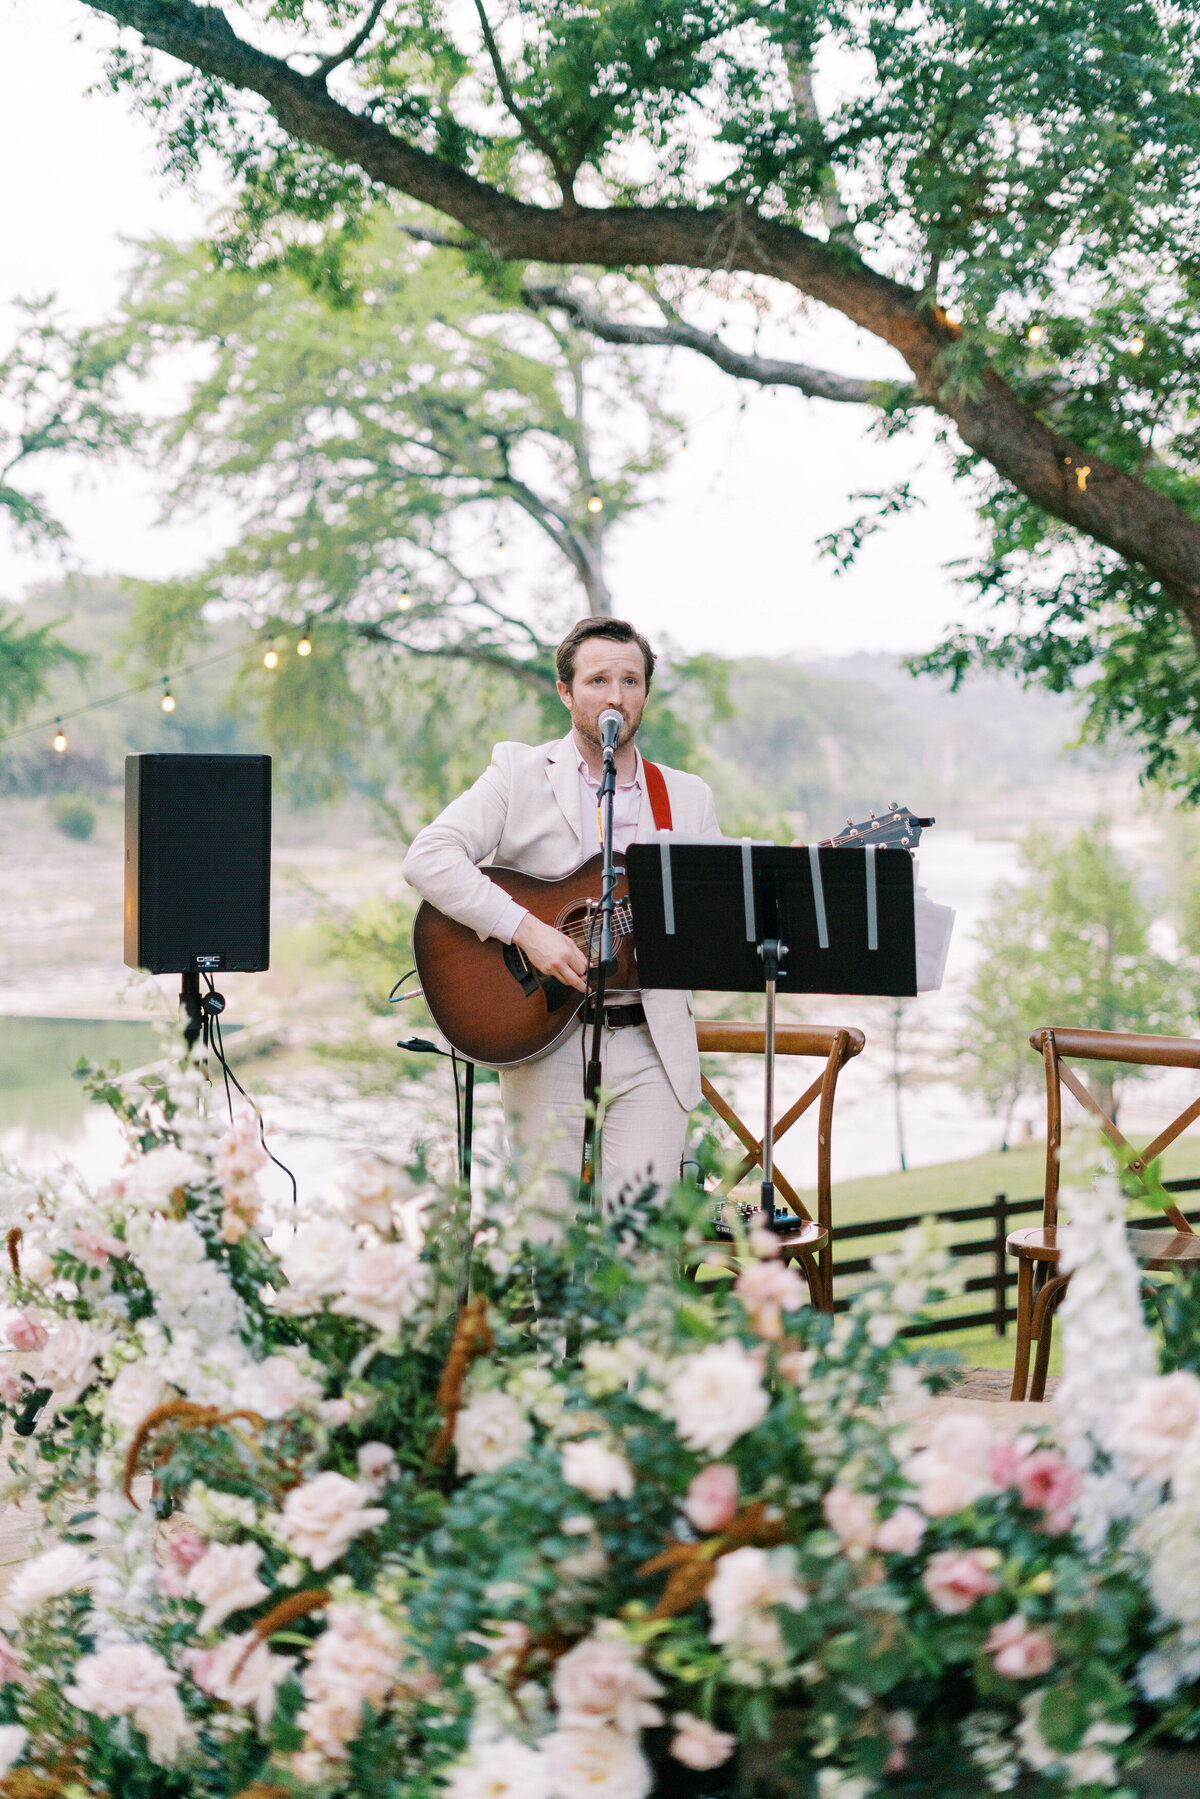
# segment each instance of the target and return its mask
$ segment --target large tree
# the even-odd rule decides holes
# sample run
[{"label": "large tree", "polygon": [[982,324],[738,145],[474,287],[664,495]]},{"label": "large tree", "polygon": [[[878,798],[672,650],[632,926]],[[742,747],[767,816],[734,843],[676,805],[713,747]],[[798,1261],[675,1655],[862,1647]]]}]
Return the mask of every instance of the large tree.
[{"label": "large tree", "polygon": [[[1200,12],[1167,0],[789,0],[480,0],[472,6],[413,0],[78,0],[123,27],[109,70],[159,120],[171,165],[187,174],[208,150],[223,160],[242,202],[226,241],[232,255],[304,254],[316,278],[338,281],[333,242],[382,191],[399,192],[435,211],[468,257],[519,268],[530,304],[562,307],[588,328],[617,341],[689,346],[740,376],[870,408],[890,425],[928,408],[945,420],[960,469],[979,481],[992,546],[975,574],[983,598],[1016,604],[946,645],[931,665],[960,673],[976,659],[999,661],[1053,685],[1089,684],[1095,729],[1118,725],[1139,735],[1151,767],[1200,791],[1193,727],[1200,721],[1199,341],[1195,329],[1200,281],[1195,193],[1200,186]],[[908,373],[898,381],[762,359],[702,327],[684,271],[796,294],[830,308],[897,352]],[[598,292],[569,272],[608,269],[631,279]]]},{"label": "large tree", "polygon": [[[49,301],[21,304],[18,329],[0,363],[0,523],[26,545],[66,547],[66,530],[32,482],[48,455],[108,450],[130,441],[134,426],[111,398],[111,375],[122,353],[95,331],[71,332],[56,316]],[[0,723],[13,724],[44,694],[53,671],[68,662],[81,666],[85,658],[62,642],[51,623],[28,629],[19,613],[0,610]]]}]

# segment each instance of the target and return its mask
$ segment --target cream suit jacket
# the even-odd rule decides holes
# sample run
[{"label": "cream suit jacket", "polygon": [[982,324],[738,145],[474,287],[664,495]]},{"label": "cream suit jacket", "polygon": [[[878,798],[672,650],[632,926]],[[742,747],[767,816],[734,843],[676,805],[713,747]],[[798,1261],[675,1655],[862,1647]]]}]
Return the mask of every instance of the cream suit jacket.
[{"label": "cream suit jacket", "polygon": [[[502,741],[494,749],[491,765],[474,784],[416,836],[401,868],[407,883],[440,910],[488,938],[509,899],[478,865],[491,855],[495,862],[546,879],[563,878],[595,852],[595,845],[583,846],[577,748],[570,732],[564,739],[537,746]],[[691,997],[680,990],[641,990],[650,1034],[679,1103],[689,1110],[700,1102],[700,1075]],[[671,804],[673,832],[686,837],[720,836],[712,792],[700,778],[665,766],[662,770]],[[658,837],[648,796],[643,790],[637,841]]]}]

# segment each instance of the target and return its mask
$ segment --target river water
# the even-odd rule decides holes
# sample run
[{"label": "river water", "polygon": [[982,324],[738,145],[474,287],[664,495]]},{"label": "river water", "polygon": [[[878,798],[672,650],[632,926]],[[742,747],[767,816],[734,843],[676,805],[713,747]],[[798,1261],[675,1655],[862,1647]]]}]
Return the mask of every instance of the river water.
[{"label": "river water", "polygon": [[[956,909],[956,923],[943,990],[907,1003],[900,1038],[904,1059],[924,1077],[903,1090],[901,1109],[906,1160],[910,1168],[972,1156],[997,1147],[999,1123],[944,1075],[977,951],[975,933],[996,883],[1020,876],[1019,847],[1015,838],[934,828],[922,840],[918,876],[933,898]],[[271,1127],[271,1148],[295,1170],[304,1197],[312,1197],[334,1184],[349,1162],[368,1152],[406,1158],[415,1140],[424,1136],[436,1161],[447,1167],[453,1151],[454,1111],[449,1064],[434,1061],[424,1081],[363,1093],[348,1071],[293,1053],[284,1064],[253,1060],[242,1065],[242,1082],[261,1099]],[[89,1105],[70,1071],[81,1055],[137,1068],[158,1053],[155,1030],[144,1022],[0,1017],[0,1155],[32,1167],[68,1160],[94,1181],[110,1175],[124,1157],[120,1132],[103,1108]],[[890,1172],[899,1167],[899,1142],[886,1034],[891,1020],[884,1001],[805,1001],[804,1015],[810,1022],[859,1025],[868,1037],[865,1052],[842,1071],[835,1119],[832,1172],[837,1180]],[[713,1068],[713,1079],[755,1131],[761,1126],[761,1060],[738,1057]],[[1186,1081],[1171,1077],[1131,1089],[1123,1120],[1152,1127],[1187,1102]],[[780,1165],[800,1187],[812,1187],[815,1150],[815,1107],[779,1148]],[[478,1089],[477,1178],[483,1179],[501,1154],[497,1088],[490,1082]],[[811,1064],[799,1069],[785,1059],[780,1063],[777,1108],[780,1112],[811,1079]],[[1135,822],[1118,834],[1120,847],[1137,852],[1154,843],[1153,825]],[[760,1007],[747,995],[736,1015],[755,1019]],[[1033,1126],[1041,1105],[1031,1098],[1023,1116]],[[240,1065],[235,1036],[227,1044],[235,1066]],[[283,1177],[272,1171],[270,1181],[287,1191]],[[236,1011],[235,978],[226,983]],[[122,971],[113,968],[114,992]]]}]

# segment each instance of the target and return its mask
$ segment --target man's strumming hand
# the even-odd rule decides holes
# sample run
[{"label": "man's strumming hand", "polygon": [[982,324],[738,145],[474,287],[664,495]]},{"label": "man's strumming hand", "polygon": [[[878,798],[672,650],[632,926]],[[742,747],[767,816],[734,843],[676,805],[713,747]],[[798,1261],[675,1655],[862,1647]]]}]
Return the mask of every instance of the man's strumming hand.
[{"label": "man's strumming hand", "polygon": [[512,942],[522,950],[532,965],[542,973],[553,976],[566,985],[580,992],[586,992],[585,976],[587,965],[583,952],[567,935],[527,912],[513,936]]}]

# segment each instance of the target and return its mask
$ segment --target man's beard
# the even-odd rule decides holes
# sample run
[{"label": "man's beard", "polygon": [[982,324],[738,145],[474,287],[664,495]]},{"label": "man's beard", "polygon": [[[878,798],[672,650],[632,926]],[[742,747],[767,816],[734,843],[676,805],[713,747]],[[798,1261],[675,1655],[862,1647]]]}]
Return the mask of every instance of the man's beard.
[{"label": "man's beard", "polygon": [[[634,739],[640,727],[644,710],[644,705],[634,718],[624,721],[615,747],[623,747]],[[578,721],[573,721],[579,734],[589,746],[597,750],[603,750],[603,743],[598,728]],[[614,707],[605,710],[619,710]]]}]

